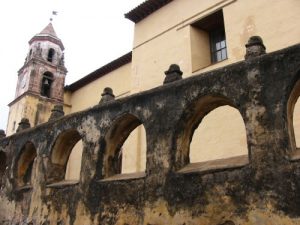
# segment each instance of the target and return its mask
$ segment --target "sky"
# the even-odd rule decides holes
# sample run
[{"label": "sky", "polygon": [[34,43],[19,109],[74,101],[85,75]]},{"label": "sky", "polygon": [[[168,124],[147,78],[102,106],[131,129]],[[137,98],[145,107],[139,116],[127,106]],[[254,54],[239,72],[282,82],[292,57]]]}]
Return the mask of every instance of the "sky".
[{"label": "sky", "polygon": [[[68,70],[65,84],[68,85],[85,76],[104,65],[132,50],[134,30],[134,22],[124,18],[124,14],[137,6],[145,0],[142,0],[64,0],[10,0],[8,1],[1,1],[0,26],[1,30],[0,35],[0,66],[1,70],[0,79],[0,129],[6,130],[9,109],[8,104],[14,100],[15,92],[17,81],[17,72],[23,65],[29,49],[28,41],[36,34],[43,30],[49,24],[51,16],[53,19],[52,23],[57,35],[63,42],[65,49],[65,65]],[[52,17],[52,11],[57,11],[57,15]]]}]

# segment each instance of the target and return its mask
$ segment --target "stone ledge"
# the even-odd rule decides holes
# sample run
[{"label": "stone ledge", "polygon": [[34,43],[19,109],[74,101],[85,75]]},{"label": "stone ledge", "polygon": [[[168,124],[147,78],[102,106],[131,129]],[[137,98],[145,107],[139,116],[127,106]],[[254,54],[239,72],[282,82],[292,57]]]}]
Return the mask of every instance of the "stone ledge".
[{"label": "stone ledge", "polygon": [[300,160],[300,148],[296,148],[296,150],[292,151],[289,156],[289,160],[291,161],[295,161]]},{"label": "stone ledge", "polygon": [[191,163],[187,165],[183,168],[176,172],[181,174],[196,173],[200,173],[207,172],[205,173],[212,172],[222,170],[238,168],[242,167],[248,164],[249,164],[249,160],[248,155],[242,155],[240,156],[232,157],[224,159],[210,160],[210,161],[195,163]]},{"label": "stone ledge", "polygon": [[48,184],[45,186],[48,188],[52,188],[50,187],[58,188],[68,186],[77,185],[79,182],[79,180],[64,180],[59,182]]},{"label": "stone ledge", "polygon": [[130,173],[118,174],[104,179],[97,181],[100,182],[116,181],[121,180],[131,180],[136,179],[143,178],[147,175],[146,174],[145,172],[137,172],[133,173]]},{"label": "stone ledge", "polygon": [[26,185],[19,187],[15,190],[20,191],[24,191],[31,190],[33,188],[32,185]]}]

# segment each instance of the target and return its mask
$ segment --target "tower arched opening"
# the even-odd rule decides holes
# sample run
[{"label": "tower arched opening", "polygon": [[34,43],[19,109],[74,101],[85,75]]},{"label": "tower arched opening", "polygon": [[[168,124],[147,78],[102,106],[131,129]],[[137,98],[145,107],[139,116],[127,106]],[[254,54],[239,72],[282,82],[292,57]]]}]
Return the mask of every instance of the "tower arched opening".
[{"label": "tower arched opening", "polygon": [[53,61],[55,54],[55,50],[52,48],[51,47],[48,51],[47,59],[49,62],[53,62]]},{"label": "tower arched opening", "polygon": [[46,97],[49,98],[51,97],[51,88],[53,80],[53,75],[52,73],[47,71],[47,72],[44,73],[42,78],[41,91],[41,95]]}]

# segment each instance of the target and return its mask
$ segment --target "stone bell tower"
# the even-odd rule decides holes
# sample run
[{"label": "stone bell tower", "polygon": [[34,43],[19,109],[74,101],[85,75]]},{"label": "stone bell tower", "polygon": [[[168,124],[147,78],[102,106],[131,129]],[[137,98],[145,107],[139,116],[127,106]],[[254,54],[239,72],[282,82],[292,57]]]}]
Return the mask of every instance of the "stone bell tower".
[{"label": "stone bell tower", "polygon": [[57,36],[54,30],[52,23],[49,23],[42,31],[34,36],[29,42],[29,50],[24,64],[18,72],[18,78],[15,96],[15,98],[9,105],[10,109],[6,133],[9,135],[16,132],[18,124],[22,118],[28,118],[31,127],[35,126],[41,123],[47,122],[50,116],[51,111],[55,104],[63,104],[63,92],[67,70],[64,65],[64,47],[61,41]]}]

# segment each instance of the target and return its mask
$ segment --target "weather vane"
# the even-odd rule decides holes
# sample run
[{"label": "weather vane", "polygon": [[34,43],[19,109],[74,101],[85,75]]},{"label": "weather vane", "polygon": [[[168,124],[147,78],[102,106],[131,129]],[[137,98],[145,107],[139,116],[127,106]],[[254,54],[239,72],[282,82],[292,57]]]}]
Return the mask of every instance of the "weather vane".
[{"label": "weather vane", "polygon": [[58,12],[56,11],[52,11],[52,14],[50,18],[50,22],[54,21],[53,20],[53,16],[56,16]]}]

